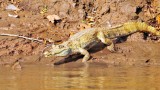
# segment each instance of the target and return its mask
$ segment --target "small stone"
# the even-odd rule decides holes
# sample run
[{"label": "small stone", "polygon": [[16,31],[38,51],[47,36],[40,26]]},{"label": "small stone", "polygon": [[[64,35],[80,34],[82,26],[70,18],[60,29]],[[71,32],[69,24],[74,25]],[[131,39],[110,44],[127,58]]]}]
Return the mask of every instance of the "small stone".
[{"label": "small stone", "polygon": [[109,12],[110,8],[108,5],[109,4],[104,4],[106,5],[103,5],[101,10],[100,13],[102,15],[108,12]]},{"label": "small stone", "polygon": [[16,14],[12,14],[8,13],[9,18],[10,17],[17,18],[20,17]]},{"label": "small stone", "polygon": [[16,27],[16,25],[14,24],[10,24],[10,27]]}]

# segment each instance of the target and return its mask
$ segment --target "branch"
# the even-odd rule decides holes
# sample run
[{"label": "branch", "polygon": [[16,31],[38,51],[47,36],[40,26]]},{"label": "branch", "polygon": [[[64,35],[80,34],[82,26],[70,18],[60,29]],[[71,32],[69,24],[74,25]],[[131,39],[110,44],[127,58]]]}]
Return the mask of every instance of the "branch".
[{"label": "branch", "polygon": [[4,33],[0,34],[0,36],[8,36],[21,38],[33,41],[36,41],[41,43],[45,42],[43,40],[35,39],[36,38],[31,38],[23,36],[12,34],[7,34]]}]

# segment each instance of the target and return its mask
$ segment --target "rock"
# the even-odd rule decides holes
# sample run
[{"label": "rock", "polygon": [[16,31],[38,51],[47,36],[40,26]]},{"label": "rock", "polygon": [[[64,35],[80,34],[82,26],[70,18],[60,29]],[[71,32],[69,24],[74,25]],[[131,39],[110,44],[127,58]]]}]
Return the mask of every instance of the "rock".
[{"label": "rock", "polygon": [[122,3],[122,8],[121,6],[120,10],[122,13],[126,13],[128,15],[136,12],[136,7],[131,5],[132,4],[126,3]]},{"label": "rock", "polygon": [[82,20],[85,15],[85,13],[83,9],[80,9],[78,10],[79,16]]},{"label": "rock", "polygon": [[21,10],[12,4],[10,4],[6,7],[6,10],[8,10],[18,11]]}]

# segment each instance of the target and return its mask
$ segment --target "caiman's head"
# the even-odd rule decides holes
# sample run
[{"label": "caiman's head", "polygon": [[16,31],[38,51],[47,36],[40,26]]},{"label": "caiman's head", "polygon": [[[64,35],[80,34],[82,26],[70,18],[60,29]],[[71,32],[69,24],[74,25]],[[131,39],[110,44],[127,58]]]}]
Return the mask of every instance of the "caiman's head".
[{"label": "caiman's head", "polygon": [[48,51],[45,51],[44,54],[45,57],[56,56],[66,56],[70,54],[71,53],[71,49],[64,43],[58,45],[54,45],[53,43],[52,47],[53,48]]}]

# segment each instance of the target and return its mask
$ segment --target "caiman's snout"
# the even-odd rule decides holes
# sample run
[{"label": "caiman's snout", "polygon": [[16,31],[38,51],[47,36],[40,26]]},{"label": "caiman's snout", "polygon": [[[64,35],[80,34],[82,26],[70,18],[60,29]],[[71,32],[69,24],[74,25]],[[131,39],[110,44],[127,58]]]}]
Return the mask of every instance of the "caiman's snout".
[{"label": "caiman's snout", "polygon": [[45,57],[49,57],[53,55],[48,51],[45,51],[44,54]]},{"label": "caiman's snout", "polygon": [[58,45],[52,45],[52,49],[49,50],[44,52],[45,53],[43,53],[45,57],[56,56],[66,56],[70,54],[71,53],[71,49],[65,45],[60,45],[62,44]]}]

